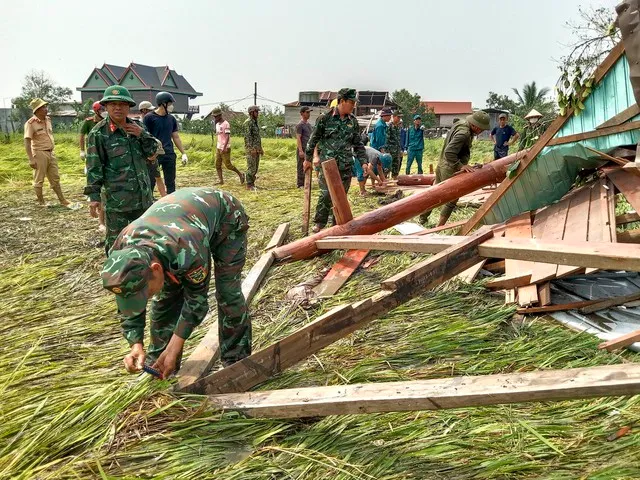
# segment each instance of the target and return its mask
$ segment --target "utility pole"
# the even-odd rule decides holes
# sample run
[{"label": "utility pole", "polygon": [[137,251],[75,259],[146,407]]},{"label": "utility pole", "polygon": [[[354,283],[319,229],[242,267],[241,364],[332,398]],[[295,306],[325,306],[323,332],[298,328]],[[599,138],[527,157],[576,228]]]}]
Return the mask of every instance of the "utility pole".
[{"label": "utility pole", "polygon": [[253,104],[256,105],[257,105],[257,82],[254,82],[254,100]]}]

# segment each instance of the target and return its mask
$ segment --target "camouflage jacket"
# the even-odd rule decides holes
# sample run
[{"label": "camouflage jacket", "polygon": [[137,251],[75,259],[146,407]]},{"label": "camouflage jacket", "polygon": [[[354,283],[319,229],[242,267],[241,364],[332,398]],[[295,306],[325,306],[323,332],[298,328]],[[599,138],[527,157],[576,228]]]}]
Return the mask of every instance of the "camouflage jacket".
[{"label": "camouflage jacket", "polygon": [[528,124],[524,127],[519,143],[519,150],[522,150],[530,148],[535,144],[544,133],[546,129],[546,125],[540,121],[535,124]]},{"label": "camouflage jacket", "polygon": [[261,142],[260,128],[256,119],[249,118],[244,140],[245,140],[245,147],[247,150],[262,149]]},{"label": "camouflage jacket", "polygon": [[[125,211],[142,210],[148,208],[152,202],[152,195],[147,165],[147,158],[153,156],[158,149],[158,145],[154,137],[149,134],[141,123],[135,122],[144,129],[138,138],[130,135],[107,118],[98,123],[91,131],[88,136],[86,161],[87,167],[87,184],[83,192],[92,201],[100,201],[100,191],[104,186],[106,197],[106,209],[113,211]],[[127,118],[127,123],[133,123],[131,119]]]},{"label": "camouflage jacket", "polygon": [[473,138],[473,134],[469,125],[466,121],[458,121],[447,134],[440,156],[440,162],[444,162],[448,167],[458,170],[462,165],[466,165],[469,161]]},{"label": "camouflage jacket", "polygon": [[339,168],[344,170],[352,167],[354,155],[362,165],[368,162],[356,117],[352,114],[342,118],[335,107],[317,119],[315,128],[307,145],[306,152],[307,158],[313,158],[313,152],[317,145],[321,162],[330,158],[335,158]]},{"label": "camouflage jacket", "polygon": [[387,128],[387,141],[386,150],[390,153],[398,153],[401,149],[401,143],[400,124],[396,125],[391,122]]},{"label": "camouflage jacket", "polygon": [[[227,239],[232,239],[239,233],[249,229],[248,219],[240,202],[226,192],[204,187],[181,188],[158,200],[140,217],[124,228],[114,243],[111,252],[135,246],[152,249],[152,256],[162,263],[165,274],[165,289],[179,285],[184,288],[184,302],[173,333],[184,339],[188,338],[193,330],[202,322],[208,311],[208,296],[211,268],[211,250]],[[122,320],[123,334],[130,344],[142,342],[145,325],[145,312]],[[104,269],[108,269],[108,260]]]}]

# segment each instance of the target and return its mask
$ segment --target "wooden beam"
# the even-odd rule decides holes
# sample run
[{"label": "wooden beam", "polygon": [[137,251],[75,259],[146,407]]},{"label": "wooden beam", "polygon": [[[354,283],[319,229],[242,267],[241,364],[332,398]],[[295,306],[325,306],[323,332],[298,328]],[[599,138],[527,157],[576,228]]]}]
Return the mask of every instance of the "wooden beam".
[{"label": "wooden beam", "polygon": [[599,302],[599,300],[587,300],[583,301],[579,301],[562,304],[543,306],[537,307],[519,308],[515,311],[520,314],[541,314],[555,312],[559,311],[576,310]]},{"label": "wooden beam", "polygon": [[[525,212],[510,219],[506,224],[505,238],[526,238],[531,239],[532,235],[531,216],[530,212]],[[517,298],[519,306],[527,306],[538,302],[537,289],[535,285],[524,285],[517,288]],[[521,272],[526,272],[531,273],[535,262],[529,262],[509,259],[505,259],[505,270],[507,276],[513,276]],[[507,295],[511,297],[510,291]]]},{"label": "wooden beam", "polygon": [[455,277],[454,280],[459,280],[465,283],[472,283],[476,278],[482,269],[487,260],[483,259],[471,267],[462,272]]},{"label": "wooden beam", "polygon": [[[560,130],[568,120],[572,117],[573,109],[568,108],[564,116],[558,116],[551,124],[540,138],[529,150],[525,157],[521,160],[518,168],[513,176],[502,181],[496,190],[474,214],[470,220],[461,228],[460,234],[465,235],[478,225],[484,217],[497,203],[524,172],[532,162]],[[624,52],[624,46],[620,41],[611,51],[601,64],[599,65],[594,73],[594,86],[600,81],[619,59]]]},{"label": "wooden beam", "polygon": [[337,225],[342,225],[352,220],[353,217],[346,192],[343,185],[341,175],[335,159],[328,159],[321,163],[327,187],[331,198],[335,220]]},{"label": "wooden beam", "polygon": [[[236,363],[187,386],[182,390],[194,393],[224,393],[245,391],[265,381],[280,372],[306,358],[323,348],[361,328],[379,316],[388,312],[397,306],[453,277],[477,261],[478,257],[459,252],[461,247],[450,251],[458,251],[460,255],[451,255],[444,252],[431,258],[431,268],[422,264],[420,273],[414,272],[411,276],[411,282],[398,278],[396,290],[381,292],[363,301],[348,305],[339,306],[288,336]],[[475,236],[465,237],[465,243],[472,251],[474,242],[493,233],[480,230]]]},{"label": "wooden beam", "polygon": [[465,238],[463,241],[444,250],[437,254],[382,282],[381,286],[383,290],[396,290],[424,279],[430,283],[442,283],[447,279],[452,277],[475,265],[480,259],[477,248],[479,244],[493,237],[493,231],[487,229]]},{"label": "wooden beam", "polygon": [[398,175],[397,180],[397,185],[401,186],[424,185],[433,185],[435,178],[435,174],[422,175],[424,174],[416,174],[414,175]]},{"label": "wooden beam", "polygon": [[[181,367],[176,376],[178,380],[177,388],[181,389],[194,382],[209,371],[219,356],[219,327],[217,319],[210,327],[206,334]],[[272,249],[283,244],[289,229],[289,223],[283,223],[277,228],[267,246],[268,250],[252,268],[242,284],[242,291],[246,301],[250,303],[260,284],[274,260]],[[202,323],[208,322],[214,313],[208,313]]]},{"label": "wooden beam", "polygon": [[562,145],[591,139],[625,132],[640,128],[640,121],[635,121],[620,125],[594,130],[577,134],[568,135],[563,137],[555,138],[549,141],[547,145],[548,146]]},{"label": "wooden beam", "polygon": [[426,235],[443,231],[457,228],[463,225],[467,222],[463,219],[462,221],[454,222],[440,226],[427,229],[421,231],[416,233],[416,235]]},{"label": "wooden beam", "polygon": [[540,306],[547,306],[551,304],[551,296],[550,283],[548,282],[537,285],[539,301]]},{"label": "wooden beam", "polygon": [[364,260],[368,254],[370,250],[348,250],[340,260],[335,264],[322,280],[313,290],[318,297],[328,297],[334,295],[350,277]]},{"label": "wooden beam", "polygon": [[251,417],[294,418],[401,411],[438,410],[515,403],[553,401],[599,397],[628,396],[640,393],[640,364],[626,364],[606,366],[487,375],[455,377],[438,379],[300,388],[270,391],[260,391],[241,394],[217,395],[209,396],[210,405],[221,409],[238,411]]},{"label": "wooden beam", "polygon": [[629,230],[622,232],[617,233],[617,241],[620,243],[640,243],[640,229],[636,229],[632,230]]},{"label": "wooden beam", "polygon": [[586,146],[585,148],[590,151],[597,154],[598,155],[602,158],[606,160],[610,161],[620,166],[623,166],[630,162],[629,161],[624,159],[615,157],[590,147]]},{"label": "wooden beam", "polygon": [[627,172],[620,170],[615,170],[607,174],[607,176],[614,184],[632,206],[636,212],[640,211],[640,183],[636,176],[629,175]]},{"label": "wooden beam", "polygon": [[[505,258],[530,261],[545,261],[549,263],[575,265],[586,267],[640,271],[640,245],[630,244],[621,244],[612,249],[610,242],[582,242],[542,241],[535,239],[514,239],[494,237],[478,246],[480,256],[487,258]],[[395,251],[405,251],[421,253],[437,253],[462,241],[467,237],[442,235],[431,237],[427,236],[371,235],[358,235],[347,237],[330,237],[317,241],[318,249],[354,249],[367,247],[372,250]]]},{"label": "wooden beam", "polygon": [[485,284],[485,288],[492,290],[508,290],[513,289],[531,284],[531,271],[527,272],[519,272],[510,276],[495,277],[489,280]]},{"label": "wooden beam", "polygon": [[622,225],[635,222],[640,221],[640,215],[636,212],[630,212],[628,213],[627,213],[616,216],[616,225]]},{"label": "wooden beam", "polygon": [[640,300],[640,292],[636,292],[636,293],[628,295],[599,300],[598,302],[580,309],[580,313],[584,314],[588,314],[612,307],[622,305],[626,303]]},{"label": "wooden beam", "polygon": [[[569,200],[570,204],[568,209],[566,222],[562,239],[566,241],[588,241],[588,232],[591,203],[589,187],[585,187],[571,195]],[[575,273],[581,268],[579,267],[564,265],[558,265],[556,273],[556,277],[561,278]]]},{"label": "wooden beam", "polygon": [[617,349],[623,348],[628,346],[640,340],[640,330],[635,330],[631,332],[620,336],[612,340],[599,344],[598,347],[600,349],[605,349],[611,352]]},{"label": "wooden beam", "polygon": [[616,115],[603,123],[597,126],[596,129],[601,129],[622,124],[630,120],[634,117],[640,114],[640,108],[635,102],[634,104]]},{"label": "wooden beam", "polygon": [[484,265],[484,269],[490,272],[495,273],[504,273],[505,269],[505,263],[505,260],[495,261],[492,263]]}]

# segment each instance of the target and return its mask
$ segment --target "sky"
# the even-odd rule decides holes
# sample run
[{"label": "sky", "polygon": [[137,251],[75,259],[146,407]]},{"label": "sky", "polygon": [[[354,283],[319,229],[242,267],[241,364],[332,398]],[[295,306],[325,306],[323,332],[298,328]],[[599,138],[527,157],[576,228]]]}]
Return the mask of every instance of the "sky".
[{"label": "sky", "polygon": [[191,103],[202,105],[201,113],[207,112],[222,100],[238,109],[249,106],[253,100],[233,101],[252,94],[255,81],[260,96],[282,103],[298,100],[298,91],[337,90],[346,86],[362,90],[392,91],[403,88],[420,95],[424,101],[471,101],[474,107],[484,107],[489,90],[505,95],[533,80],[540,86],[553,87],[559,74],[557,62],[571,42],[571,33],[565,23],[576,18],[578,6],[616,6],[617,0],[451,0],[446,2],[431,0],[326,0],[321,2],[254,0],[113,1],[33,0],[25,2],[3,0],[0,21],[0,58],[3,64],[0,79],[0,106],[9,106],[11,98],[19,95],[24,76],[32,70],[44,70],[56,83],[73,88],[76,100],[80,94],[74,89],[82,85],[94,67],[107,63],[125,66],[132,62],[156,66],[170,65],[204,95]]}]

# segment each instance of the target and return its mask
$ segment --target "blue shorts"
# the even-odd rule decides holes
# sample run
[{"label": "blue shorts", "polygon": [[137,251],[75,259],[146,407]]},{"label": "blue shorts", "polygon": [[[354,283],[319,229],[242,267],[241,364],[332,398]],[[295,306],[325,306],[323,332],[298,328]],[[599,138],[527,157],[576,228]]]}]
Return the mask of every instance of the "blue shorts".
[{"label": "blue shorts", "polygon": [[[352,172],[353,176],[357,177],[358,181],[361,182],[365,180],[364,176],[364,172],[360,163],[358,159],[354,158],[354,164],[352,168]],[[391,154],[383,153],[380,157],[380,161],[385,172],[391,168],[392,162],[392,158]],[[378,169],[377,164],[373,170],[376,175],[378,175]]]}]

